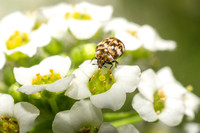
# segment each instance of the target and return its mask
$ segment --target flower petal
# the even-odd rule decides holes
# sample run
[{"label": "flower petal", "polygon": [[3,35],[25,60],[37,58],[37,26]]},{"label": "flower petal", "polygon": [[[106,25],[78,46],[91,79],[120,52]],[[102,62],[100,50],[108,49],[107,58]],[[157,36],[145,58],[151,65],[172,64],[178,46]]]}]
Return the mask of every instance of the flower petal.
[{"label": "flower petal", "polygon": [[75,75],[73,74],[65,78],[63,78],[54,82],[54,83],[48,85],[46,89],[47,90],[51,92],[58,92],[63,91],[68,88],[68,87],[71,82],[75,77]]},{"label": "flower petal", "polygon": [[48,86],[46,85],[25,85],[16,90],[19,91],[28,95],[38,92],[46,88]]},{"label": "flower petal", "polygon": [[122,87],[121,89],[125,89],[125,91],[129,93],[134,91],[137,87],[140,81],[140,77],[141,73],[140,68],[138,66],[134,66],[122,65],[124,66],[119,66],[114,70],[113,75],[115,79],[116,77],[116,83]]},{"label": "flower petal", "polygon": [[65,95],[75,99],[83,99],[91,96],[91,94],[87,85],[88,81],[89,81],[89,77],[79,69],[76,69],[72,74],[76,75],[75,76],[75,77],[71,83],[69,87],[65,93]]},{"label": "flower petal", "polygon": [[154,94],[157,89],[160,89],[160,87],[158,79],[155,73],[152,69],[147,69],[149,70],[144,70],[146,71],[142,72],[140,84],[139,83],[138,89],[143,96],[152,102],[153,102],[153,96]]},{"label": "flower petal", "polygon": [[129,124],[121,126],[117,129],[118,131],[118,133],[139,133],[139,132],[132,124]]},{"label": "flower petal", "polygon": [[30,130],[31,130],[34,125],[34,122],[37,117],[40,113],[40,111],[33,105],[29,103],[25,102],[20,102],[16,104],[15,103],[14,110],[14,115],[17,120],[19,124],[20,129],[20,133],[25,133]]},{"label": "flower petal", "polygon": [[14,99],[12,98],[13,97],[7,94],[0,94],[0,116],[6,116],[4,115],[13,116],[14,103]]},{"label": "flower petal", "polygon": [[81,127],[86,124],[88,124],[99,127],[101,124],[103,120],[103,116],[101,110],[94,106],[90,101],[82,100],[80,101],[75,103],[70,110],[70,123],[75,129],[79,129]]},{"label": "flower petal", "polygon": [[92,75],[95,71],[96,70],[98,69],[97,65],[93,65],[93,64],[97,64],[97,62],[98,61],[94,60],[92,62],[89,60],[84,61],[79,67],[81,71],[82,69],[83,74],[84,72],[86,76],[87,75],[89,77],[93,76]]},{"label": "flower petal", "polygon": [[101,23],[97,21],[89,20],[83,20],[85,21],[81,20],[83,21],[79,20],[69,20],[70,24],[69,26],[70,30],[74,36],[78,39],[84,40],[82,39],[88,39],[95,35],[97,31],[98,31],[101,26]]},{"label": "flower petal", "polygon": [[62,111],[58,113],[57,113],[55,117],[52,125],[52,129],[54,133],[66,133],[66,132],[70,133],[74,133],[75,131],[75,130],[72,126],[70,120],[70,115],[69,110],[65,111]]},{"label": "flower petal", "polygon": [[172,40],[164,40],[159,37],[158,38],[155,43],[156,47],[155,45],[156,49],[157,50],[163,51],[166,50],[172,51],[176,49],[176,42]]},{"label": "flower petal", "polygon": [[112,125],[108,123],[104,122],[105,123],[102,123],[100,128],[99,129],[98,133],[118,133],[116,128]]},{"label": "flower petal", "polygon": [[111,88],[107,91],[103,93],[95,95],[93,95],[90,97],[91,101],[96,107],[101,108],[108,108],[113,110],[114,111],[115,111],[121,108],[123,105],[126,99],[126,93],[122,86],[116,83],[114,84],[113,84]]},{"label": "flower petal", "polygon": [[158,117],[160,120],[161,121],[167,125],[170,126],[176,126],[181,123],[182,120],[184,115],[184,109],[185,111],[183,101],[171,98],[171,99],[169,98],[167,99],[166,99],[165,103],[165,107],[163,111],[162,110],[161,114],[158,115]]},{"label": "flower petal", "polygon": [[195,117],[195,112],[197,112],[199,108],[200,104],[200,98],[194,94],[190,92],[187,92],[184,98],[185,110],[185,114],[190,118],[188,119],[193,120]]},{"label": "flower petal", "polygon": [[142,95],[138,93],[138,94],[135,95],[132,102],[132,107],[138,112],[142,119],[146,120],[144,121],[152,122],[156,120],[157,120],[157,115],[153,107],[153,103],[144,98],[144,96],[142,96]]}]

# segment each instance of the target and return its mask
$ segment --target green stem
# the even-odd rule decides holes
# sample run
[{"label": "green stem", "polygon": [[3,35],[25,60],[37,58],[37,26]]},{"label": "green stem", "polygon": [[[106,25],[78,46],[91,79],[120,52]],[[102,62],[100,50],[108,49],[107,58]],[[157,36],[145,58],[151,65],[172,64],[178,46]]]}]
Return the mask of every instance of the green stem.
[{"label": "green stem", "polygon": [[56,101],[55,97],[52,97],[48,99],[50,105],[54,113],[60,112],[59,111]]},{"label": "green stem", "polygon": [[114,120],[121,119],[133,116],[135,113],[136,112],[118,112],[120,113],[116,112],[118,113],[104,113],[103,116],[104,120],[109,121],[110,120]]},{"label": "green stem", "polygon": [[117,128],[120,126],[127,124],[133,124],[144,120],[138,115],[134,116],[127,118],[119,120],[117,120],[109,123],[111,124]]}]

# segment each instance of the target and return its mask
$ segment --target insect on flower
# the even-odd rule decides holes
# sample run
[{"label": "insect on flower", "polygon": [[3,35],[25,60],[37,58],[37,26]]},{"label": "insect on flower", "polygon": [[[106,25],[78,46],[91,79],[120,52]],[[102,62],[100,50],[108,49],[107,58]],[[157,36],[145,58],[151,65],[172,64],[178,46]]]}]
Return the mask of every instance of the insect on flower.
[{"label": "insect on flower", "polygon": [[123,54],[125,50],[125,46],[124,45],[119,39],[113,37],[107,38],[103,40],[98,44],[97,44],[96,48],[95,57],[93,58],[97,59],[98,68],[102,68],[103,67],[105,63],[110,64],[111,64],[111,65],[110,69],[111,68],[113,67],[113,63],[117,64],[119,63],[115,60],[118,58]]}]

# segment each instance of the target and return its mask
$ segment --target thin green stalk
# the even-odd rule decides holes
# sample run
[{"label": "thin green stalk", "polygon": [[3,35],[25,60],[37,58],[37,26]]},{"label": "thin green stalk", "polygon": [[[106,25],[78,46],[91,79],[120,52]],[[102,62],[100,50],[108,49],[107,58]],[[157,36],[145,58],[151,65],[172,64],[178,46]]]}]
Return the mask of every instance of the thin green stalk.
[{"label": "thin green stalk", "polygon": [[105,121],[114,120],[121,119],[133,116],[135,113],[136,112],[118,112],[120,113],[116,112],[118,113],[104,113],[103,116]]},{"label": "thin green stalk", "polygon": [[60,112],[59,111],[56,101],[55,97],[52,97],[48,99],[50,105],[54,113]]},{"label": "thin green stalk", "polygon": [[134,116],[127,118],[119,120],[117,120],[109,123],[111,124],[117,128],[123,125],[128,124],[133,124],[144,120],[138,115]]}]

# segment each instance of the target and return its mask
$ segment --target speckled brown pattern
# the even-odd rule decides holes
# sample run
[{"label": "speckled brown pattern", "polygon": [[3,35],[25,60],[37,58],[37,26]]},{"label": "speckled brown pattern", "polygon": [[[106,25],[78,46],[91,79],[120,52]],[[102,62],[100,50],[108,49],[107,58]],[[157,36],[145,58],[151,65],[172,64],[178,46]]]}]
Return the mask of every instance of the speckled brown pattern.
[{"label": "speckled brown pattern", "polygon": [[116,59],[120,57],[124,52],[125,51],[125,47],[124,45],[119,39],[115,38],[107,38],[103,40],[97,45],[95,55],[96,60],[97,58],[98,67],[101,68],[102,68],[105,63],[109,64],[113,64],[111,63],[116,62]]}]

